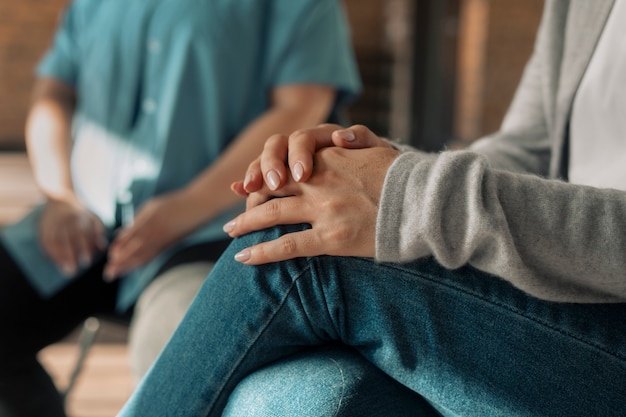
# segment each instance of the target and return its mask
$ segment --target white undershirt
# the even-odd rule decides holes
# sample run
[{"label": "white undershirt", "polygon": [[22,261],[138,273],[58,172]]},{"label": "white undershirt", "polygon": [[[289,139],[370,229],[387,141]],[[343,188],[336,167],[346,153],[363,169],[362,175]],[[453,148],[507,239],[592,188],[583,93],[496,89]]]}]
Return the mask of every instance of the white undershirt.
[{"label": "white undershirt", "polygon": [[612,10],[574,101],[570,125],[570,141],[569,180],[573,183],[589,185],[599,187],[626,190],[626,0],[616,0]]}]

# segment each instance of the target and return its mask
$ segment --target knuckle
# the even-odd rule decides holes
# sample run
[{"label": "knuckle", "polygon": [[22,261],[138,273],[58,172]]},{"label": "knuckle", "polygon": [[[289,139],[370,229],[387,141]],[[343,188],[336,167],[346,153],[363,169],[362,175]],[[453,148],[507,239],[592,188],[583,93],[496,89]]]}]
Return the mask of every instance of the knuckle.
[{"label": "knuckle", "polygon": [[281,248],[283,253],[288,256],[297,253],[298,249],[298,247],[297,243],[293,237],[289,236],[284,236],[281,240]]},{"label": "knuckle", "polygon": [[305,143],[309,140],[311,131],[310,129],[306,129],[302,128],[293,132],[289,137],[289,143],[292,145],[301,143]]},{"label": "knuckle", "polygon": [[264,212],[265,216],[266,216],[270,219],[277,219],[280,217],[281,209],[280,203],[280,199],[273,199],[266,202],[266,203],[262,205]]},{"label": "knuckle", "polygon": [[267,139],[264,145],[264,149],[267,150],[272,148],[279,144],[285,140],[285,135],[279,134],[274,134]]},{"label": "knuckle", "polygon": [[371,132],[369,128],[365,126],[360,124],[355,124],[357,125],[353,125],[350,129],[355,133],[358,138],[361,138],[361,140],[365,140],[368,139]]},{"label": "knuckle", "polygon": [[291,140],[291,138],[295,138],[299,136],[305,135],[309,133],[309,129],[304,128],[300,128],[292,132],[289,137]]}]

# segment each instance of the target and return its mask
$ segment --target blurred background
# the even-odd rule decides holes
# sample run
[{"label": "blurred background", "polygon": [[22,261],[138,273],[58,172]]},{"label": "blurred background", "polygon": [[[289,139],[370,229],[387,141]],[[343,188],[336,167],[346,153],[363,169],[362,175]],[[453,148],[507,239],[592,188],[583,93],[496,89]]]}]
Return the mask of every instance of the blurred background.
[{"label": "blurred background", "polygon": [[[344,0],[352,27],[353,38],[365,87],[364,93],[349,111],[353,122],[366,124],[380,134],[403,138],[426,150],[436,150],[449,143],[466,143],[484,134],[497,129],[530,52],[544,0]],[[23,150],[23,126],[29,101],[33,69],[49,42],[61,12],[68,0],[1,0],[0,5],[0,150]]]},{"label": "blurred background", "polygon": [[[380,135],[400,139],[429,152],[447,147],[462,147],[479,137],[497,129],[510,101],[532,47],[544,0],[343,0],[348,13],[359,66],[364,84],[364,92],[348,111],[351,122],[365,124]],[[23,130],[30,99],[34,67],[49,44],[62,10],[69,0],[0,0],[0,225],[18,218],[39,197],[30,180],[28,168],[25,163]]]},{"label": "blurred background", "polygon": [[[364,93],[348,109],[350,122],[364,124],[380,135],[400,139],[424,150],[435,151],[447,147],[462,148],[477,138],[497,129],[510,101],[532,47],[544,0],[343,0],[348,13],[358,62],[364,84]],[[18,218],[40,198],[31,176],[24,150],[23,130],[30,99],[34,68],[50,41],[61,13],[68,0],[0,0],[0,226]],[[125,328],[109,328],[100,333],[97,347],[92,351],[69,407],[75,417],[113,416],[133,387],[125,363]],[[65,345],[53,346],[42,353],[45,362],[55,370],[61,386],[67,380],[76,355],[73,339]]]}]

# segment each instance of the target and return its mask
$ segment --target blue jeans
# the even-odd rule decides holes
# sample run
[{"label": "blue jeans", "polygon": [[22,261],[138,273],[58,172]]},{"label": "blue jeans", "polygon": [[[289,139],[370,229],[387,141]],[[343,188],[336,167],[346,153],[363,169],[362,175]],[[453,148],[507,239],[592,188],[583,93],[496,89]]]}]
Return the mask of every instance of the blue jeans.
[{"label": "blue jeans", "polygon": [[403,417],[407,416],[436,417],[440,416],[425,399],[392,379],[377,368],[352,348],[331,345],[324,347],[309,349],[275,362],[249,375],[240,382],[230,396],[222,417],[312,417],[316,416],[355,417],[373,416],[388,417]]},{"label": "blue jeans", "polygon": [[[219,416],[240,382],[257,371],[268,372],[269,367],[316,347],[336,343],[346,344],[369,363],[414,392],[442,416],[569,416],[619,416],[626,410],[626,304],[590,305],[550,303],[529,296],[498,278],[470,268],[448,271],[429,258],[408,264],[381,264],[362,258],[321,257],[295,260],[257,267],[245,266],[232,260],[234,254],[253,243],[277,237],[286,228],[277,228],[236,239],[212,272],[164,351],[119,416]],[[284,404],[297,403],[299,392],[278,379],[274,383],[284,388]],[[309,403],[323,402],[324,389],[317,400],[315,389],[305,391]]]}]

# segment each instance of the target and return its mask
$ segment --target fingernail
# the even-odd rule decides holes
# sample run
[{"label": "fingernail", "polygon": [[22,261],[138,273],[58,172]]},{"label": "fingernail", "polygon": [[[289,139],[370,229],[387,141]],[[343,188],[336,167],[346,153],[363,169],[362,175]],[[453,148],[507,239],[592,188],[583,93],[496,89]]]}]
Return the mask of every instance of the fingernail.
[{"label": "fingernail", "polygon": [[241,251],[234,256],[234,259],[239,262],[245,262],[249,260],[251,256],[251,252],[249,249],[245,249]]},{"label": "fingernail", "polygon": [[226,233],[231,233],[234,229],[236,225],[236,223],[234,220],[227,223],[223,226],[223,231]]},{"label": "fingernail", "polygon": [[301,162],[296,162],[296,163],[293,168],[293,174],[294,178],[296,181],[300,181],[303,176],[304,172],[304,170],[303,166]]},{"label": "fingernail", "polygon": [[337,135],[343,140],[348,142],[352,142],[356,140],[356,136],[355,135],[352,131],[348,130],[343,130],[341,131],[337,131]]},{"label": "fingernail", "polygon": [[250,174],[246,174],[243,184],[243,188],[246,189],[249,184],[252,180],[252,175]]},{"label": "fingernail", "polygon": [[275,190],[278,188],[280,182],[280,178],[277,172],[273,170],[272,170],[267,173],[267,181],[270,188],[270,189]]}]

